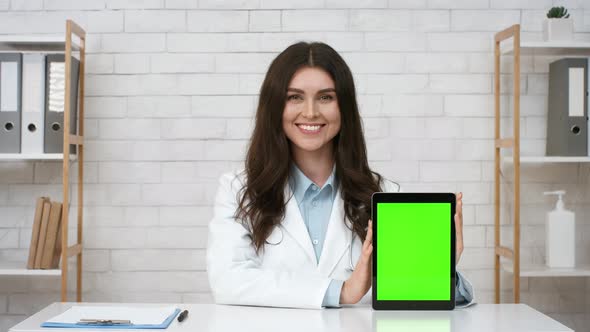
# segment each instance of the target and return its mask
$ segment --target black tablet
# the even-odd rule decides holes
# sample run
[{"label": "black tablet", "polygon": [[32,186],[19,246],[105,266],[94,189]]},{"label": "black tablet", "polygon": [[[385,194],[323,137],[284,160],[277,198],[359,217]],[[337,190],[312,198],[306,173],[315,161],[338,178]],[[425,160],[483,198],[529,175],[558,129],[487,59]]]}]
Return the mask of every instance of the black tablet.
[{"label": "black tablet", "polygon": [[373,242],[373,271],[372,300],[373,308],[377,310],[453,310],[455,305],[455,228],[454,219],[456,200],[454,193],[375,193],[372,198]]}]

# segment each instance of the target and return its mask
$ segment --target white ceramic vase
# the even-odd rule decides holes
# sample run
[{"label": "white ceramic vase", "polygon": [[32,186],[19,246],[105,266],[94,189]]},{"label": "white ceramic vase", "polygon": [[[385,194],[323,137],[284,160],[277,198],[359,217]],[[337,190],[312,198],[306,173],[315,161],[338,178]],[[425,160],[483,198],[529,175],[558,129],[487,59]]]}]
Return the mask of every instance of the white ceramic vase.
[{"label": "white ceramic vase", "polygon": [[543,41],[558,41],[573,40],[573,18],[546,18],[543,22]]}]

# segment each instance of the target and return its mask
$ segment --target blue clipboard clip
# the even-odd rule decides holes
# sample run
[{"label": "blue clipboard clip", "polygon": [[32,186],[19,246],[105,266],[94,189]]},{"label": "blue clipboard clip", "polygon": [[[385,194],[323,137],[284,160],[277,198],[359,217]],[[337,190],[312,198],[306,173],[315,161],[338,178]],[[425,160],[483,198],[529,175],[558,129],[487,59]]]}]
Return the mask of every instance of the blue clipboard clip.
[{"label": "blue clipboard clip", "polygon": [[128,320],[119,320],[99,319],[79,319],[81,320],[77,322],[77,324],[88,325],[102,325],[106,326],[115,325],[130,325],[132,321]]}]

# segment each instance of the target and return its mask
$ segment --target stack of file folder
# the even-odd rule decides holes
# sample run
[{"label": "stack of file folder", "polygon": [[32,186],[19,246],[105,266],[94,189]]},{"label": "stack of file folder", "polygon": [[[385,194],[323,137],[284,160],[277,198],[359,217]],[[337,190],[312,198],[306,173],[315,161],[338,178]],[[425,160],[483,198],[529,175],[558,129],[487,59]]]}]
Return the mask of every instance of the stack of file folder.
[{"label": "stack of file folder", "polygon": [[[25,53],[0,53],[0,153],[63,153],[63,147],[65,99],[65,54]],[[79,78],[79,61],[72,56],[71,85],[71,100],[70,133],[74,135],[77,131],[78,90]],[[75,153],[75,146],[70,153]]]}]

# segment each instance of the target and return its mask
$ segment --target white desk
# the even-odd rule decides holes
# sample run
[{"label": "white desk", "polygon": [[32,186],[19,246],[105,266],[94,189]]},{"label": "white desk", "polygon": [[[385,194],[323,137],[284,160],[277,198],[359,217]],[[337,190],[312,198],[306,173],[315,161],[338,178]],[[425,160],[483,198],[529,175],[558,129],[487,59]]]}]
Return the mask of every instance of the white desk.
[{"label": "white desk", "polygon": [[[573,331],[560,323],[524,304],[479,304],[466,309],[451,311],[373,311],[370,306],[354,306],[337,309],[311,310],[237,306],[229,306],[209,304],[179,304],[178,308],[189,309],[189,317],[181,323],[175,319],[166,331],[176,332],[181,331],[201,332],[216,331],[267,331],[271,332],[306,331],[375,331],[379,332],[400,331],[422,332],[427,331],[476,331],[481,332],[492,331],[513,332],[520,331]],[[134,330],[104,329],[74,329],[40,328],[41,323],[64,311],[72,305],[81,305],[74,303],[53,303],[9,330],[9,332],[28,332],[47,331],[62,332],[85,331],[132,331]],[[83,303],[83,305],[127,305],[150,306],[150,304],[111,304]],[[159,330],[141,330],[155,332]]]}]

